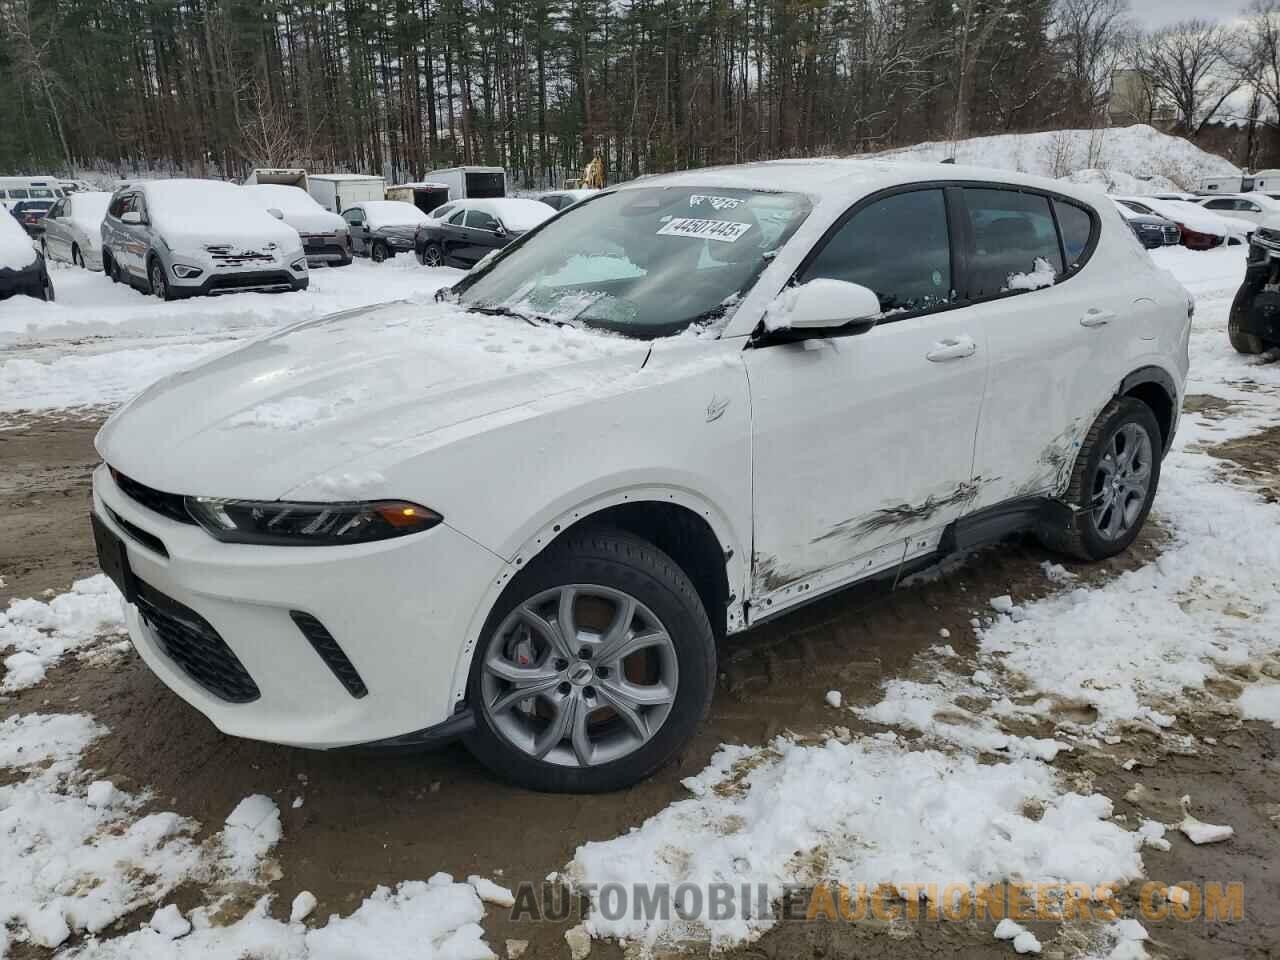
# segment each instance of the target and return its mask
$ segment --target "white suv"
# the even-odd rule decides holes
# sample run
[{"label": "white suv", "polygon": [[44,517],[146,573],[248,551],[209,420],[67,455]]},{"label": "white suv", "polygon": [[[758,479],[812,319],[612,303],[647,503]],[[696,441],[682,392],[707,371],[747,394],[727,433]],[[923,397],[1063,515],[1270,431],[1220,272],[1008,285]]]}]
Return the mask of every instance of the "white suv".
[{"label": "white suv", "polygon": [[1109,200],[1071,186],[1002,172],[860,161],[785,162],[672,174],[601,192],[566,210],[479,265],[430,307],[398,302],[302,323],[156,384],[115,415],[98,436],[93,511],[101,565],[125,591],[132,639],[158,677],[230,734],[308,747],[425,743],[460,734],[493,771],[536,789],[615,789],[652,773],[692,735],[713,696],[718,641],[832,591],[1029,528],[1061,552],[1092,560],[1124,551],[1145,523],[1183,398],[1192,310],[1185,290],[1149,259]]}]

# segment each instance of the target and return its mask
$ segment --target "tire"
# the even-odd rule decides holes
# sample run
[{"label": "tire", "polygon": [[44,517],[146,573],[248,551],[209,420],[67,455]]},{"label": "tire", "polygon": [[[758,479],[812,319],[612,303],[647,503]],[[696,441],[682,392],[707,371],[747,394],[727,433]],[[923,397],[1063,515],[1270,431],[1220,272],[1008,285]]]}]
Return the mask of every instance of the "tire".
[{"label": "tire", "polygon": [[40,241],[41,255],[47,260],[49,259],[49,255],[48,250],[47,243],[46,239],[42,237]]},{"label": "tire", "polygon": [[170,301],[175,298],[168,282],[162,262],[157,258],[152,257],[148,271],[148,282],[149,292],[154,296],[163,301]]},{"label": "tire", "polygon": [[42,291],[43,300],[46,302],[55,302],[55,293],[51,278],[46,274],[43,280]]},{"label": "tire", "polygon": [[420,261],[423,266],[432,267],[439,267],[444,265],[444,253],[439,244],[433,242],[425,245],[420,256]]},{"label": "tire", "polygon": [[[693,584],[672,559],[647,541],[610,527],[588,527],[552,545],[514,578],[502,594],[486,622],[469,676],[468,696],[477,724],[464,740],[471,751],[493,774],[521,786],[548,792],[600,792],[618,790],[642,780],[664,765],[691,737],[706,715],[714,691],[716,656],[712,628]],[[578,595],[569,605],[575,625],[575,641],[559,648],[553,643],[565,594]],[[624,642],[632,648],[641,636],[651,642],[617,660],[592,657]],[[532,680],[518,684],[494,673],[492,662],[507,672],[527,669]],[[533,614],[547,633],[532,628],[524,613],[529,610],[546,612]],[[519,701],[510,694],[517,689],[532,689],[530,697]],[[579,705],[586,711],[584,725],[573,724]],[[567,715],[560,737],[554,736],[553,724]],[[620,629],[627,600],[632,614]],[[585,746],[570,731],[581,733]]]},{"label": "tire", "polygon": [[1243,291],[1238,293],[1232,305],[1229,316],[1228,332],[1231,345],[1239,354],[1254,355],[1264,353],[1266,346],[1261,338],[1256,335],[1245,332],[1242,328],[1242,324],[1251,302],[1251,297],[1247,302],[1241,303]]},{"label": "tire", "polygon": [[[1066,492],[1061,501],[1072,511],[1066,525],[1042,525],[1038,532],[1042,543],[1048,548],[1080,559],[1096,561],[1119,554],[1129,547],[1142,529],[1157,492],[1161,466],[1162,434],[1154,413],[1145,403],[1130,396],[1113,399],[1097,418],[1084,439]],[[1145,488],[1139,481],[1145,474]]]},{"label": "tire", "polygon": [[104,271],[114,285],[121,282],[121,278],[117,262],[111,256],[104,254]]},{"label": "tire", "polygon": [[372,260],[377,263],[383,262],[390,257],[390,253],[385,243],[377,242],[371,248],[370,256]]},{"label": "tire", "polygon": [[79,249],[78,245],[73,245],[71,253],[72,261],[73,266],[83,269],[85,268],[83,257]]}]

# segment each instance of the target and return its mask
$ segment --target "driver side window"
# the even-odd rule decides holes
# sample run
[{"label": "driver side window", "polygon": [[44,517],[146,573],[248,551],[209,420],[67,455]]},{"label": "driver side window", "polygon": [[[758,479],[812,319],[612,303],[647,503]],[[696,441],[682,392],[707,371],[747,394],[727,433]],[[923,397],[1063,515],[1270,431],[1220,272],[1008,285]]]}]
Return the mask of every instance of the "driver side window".
[{"label": "driver side window", "polygon": [[364,221],[363,212],[360,208],[351,208],[342,214],[343,218],[352,226],[357,226],[362,225]]},{"label": "driver side window", "polygon": [[460,209],[453,214],[447,221],[450,225],[459,226],[463,225],[463,221],[466,211],[465,209]]},{"label": "driver side window", "polygon": [[952,298],[952,268],[950,242],[944,193],[940,188],[930,188],[895,194],[872,203],[853,215],[827,241],[798,279],[801,284],[815,278],[830,278],[864,285],[877,294],[882,312],[922,312],[946,305]]}]

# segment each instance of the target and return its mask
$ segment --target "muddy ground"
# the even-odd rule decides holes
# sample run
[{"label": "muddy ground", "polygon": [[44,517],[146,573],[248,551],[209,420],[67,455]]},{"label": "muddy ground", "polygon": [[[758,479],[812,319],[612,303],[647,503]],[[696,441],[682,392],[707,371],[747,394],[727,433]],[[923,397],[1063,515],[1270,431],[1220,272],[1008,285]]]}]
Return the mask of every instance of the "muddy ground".
[{"label": "muddy ground", "polygon": [[[102,769],[125,789],[152,788],[157,806],[193,816],[216,830],[237,802],[253,792],[271,795],[281,807],[285,838],[276,852],[284,877],[273,885],[277,914],[304,888],[319,897],[317,917],[350,912],[378,885],[447,871],[457,877],[479,872],[509,884],[542,878],[568,861],[579,843],[616,836],[687,793],[678,781],[700,770],[720,742],[760,743],[781,731],[820,732],[835,722],[858,727],[824,705],[824,692],[838,685],[852,702],[876,702],[880,681],[906,673],[912,656],[938,642],[938,628],[948,627],[960,658],[972,658],[977,647],[968,621],[989,597],[1008,592],[1023,601],[1055,589],[1039,566],[1052,557],[1030,541],[1014,541],[890,592],[878,586],[847,592],[727,642],[720,652],[721,680],[708,722],[678,760],[650,781],[620,794],[586,797],[543,796],[496,783],[460,748],[400,756],[308,752],[227,738],[160,684],[131,651],[106,669],[70,661],[50,672],[47,682],[0,703],[0,717],[37,710],[88,711],[112,730],[86,755],[86,767]],[[1118,799],[1140,781],[1147,791],[1139,804],[1117,800],[1118,814],[1177,820],[1177,797],[1190,793],[1207,818],[1235,826],[1237,838],[1214,847],[1195,847],[1176,836],[1170,852],[1144,851],[1149,878],[1169,882],[1245,882],[1246,914],[1242,924],[1150,924],[1153,953],[1170,958],[1280,959],[1280,730],[1207,715],[1180,718],[1178,731],[1217,738],[1214,752],[1180,757],[1139,732],[1108,754],[1079,751],[1058,757],[1057,769]],[[66,589],[73,579],[95,572],[88,517],[94,421],[35,420],[0,435],[0,601]],[[1013,949],[991,939],[991,924],[790,923],[731,957],[1007,958]],[[1223,475],[1262,489],[1277,490],[1280,430],[1231,444]],[[515,923],[491,907],[486,925],[490,943],[501,956],[506,937],[530,940],[529,957],[567,957],[562,924]],[[1066,566],[1088,583],[1155,558],[1164,539],[1157,519],[1131,551],[1108,564]],[[1073,933],[1035,924],[1048,956],[1060,955]],[[1189,406],[1202,416],[1222,415],[1210,398],[1193,398]],[[596,943],[592,957],[619,956],[617,946]],[[203,901],[192,889],[175,898],[184,908]],[[1129,772],[1119,765],[1128,756],[1144,764]]]}]

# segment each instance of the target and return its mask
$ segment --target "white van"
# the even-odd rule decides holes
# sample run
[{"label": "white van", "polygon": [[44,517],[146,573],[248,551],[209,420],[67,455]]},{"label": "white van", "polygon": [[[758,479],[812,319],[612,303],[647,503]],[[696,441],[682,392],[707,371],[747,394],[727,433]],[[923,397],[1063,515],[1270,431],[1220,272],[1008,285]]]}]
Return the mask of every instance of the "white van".
[{"label": "white van", "polygon": [[325,209],[338,214],[353,206],[364,202],[384,199],[385,179],[381,177],[355,174],[312,174],[307,179],[307,190]]},{"label": "white van", "polygon": [[61,198],[64,194],[56,177],[0,177],[0,201],[6,209],[10,209],[19,201],[32,199],[53,200]]}]

